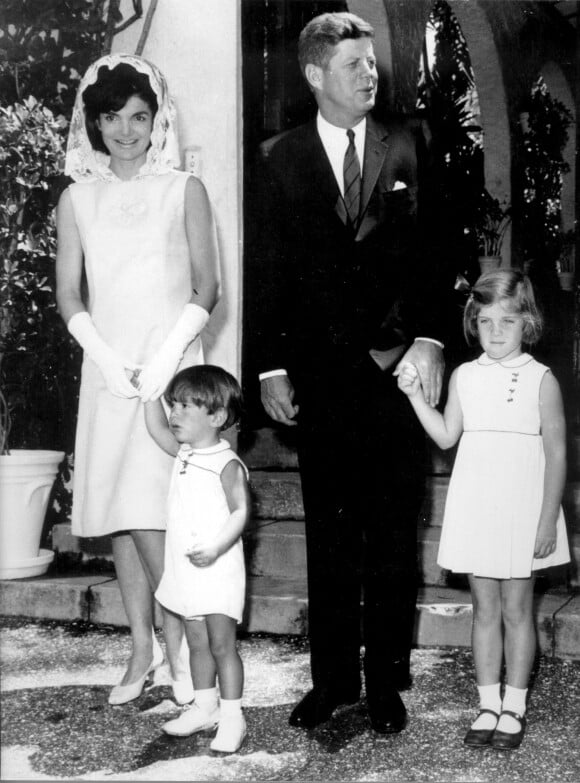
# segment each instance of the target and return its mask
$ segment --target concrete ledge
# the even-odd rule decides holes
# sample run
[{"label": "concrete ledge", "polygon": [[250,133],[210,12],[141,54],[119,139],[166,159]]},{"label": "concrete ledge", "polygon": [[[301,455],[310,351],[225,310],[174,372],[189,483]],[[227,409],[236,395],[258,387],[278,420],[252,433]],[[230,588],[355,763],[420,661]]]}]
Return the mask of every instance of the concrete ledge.
[{"label": "concrete ledge", "polygon": [[106,580],[101,576],[90,577],[37,578],[18,580],[0,581],[0,613],[9,616],[21,616],[42,619],[65,620],[82,620],[89,621],[91,617],[90,606],[90,598],[93,588]]},{"label": "concrete ledge", "polygon": [[428,588],[419,592],[417,603],[414,642],[417,646],[469,646],[471,642],[472,610],[471,597],[469,591],[454,590],[443,588]]},{"label": "concrete ledge", "polygon": [[[82,620],[100,624],[126,627],[126,620],[116,579],[92,576],[0,581],[0,615],[63,621]],[[260,632],[274,634],[303,635],[307,633],[308,615],[307,589],[305,579],[278,579],[270,577],[250,577],[243,629],[251,633]],[[468,591],[431,586],[420,591],[417,604],[414,643],[418,646],[470,646],[472,619],[471,599]],[[580,596],[572,596],[562,593],[547,593],[536,595],[535,608],[539,647],[543,653],[562,658],[580,660]],[[161,616],[156,615],[156,625],[161,626]]]},{"label": "concrete ledge", "polygon": [[273,576],[292,579],[306,573],[306,543],[303,522],[279,522],[273,521],[260,527],[251,529],[244,535],[244,546],[248,573],[254,576]]},{"label": "concrete ledge", "polygon": [[306,581],[302,580],[275,579],[268,577],[257,577],[248,579],[248,595],[243,628],[250,633],[261,632],[277,634],[303,635],[307,633],[307,614],[308,606]]},{"label": "concrete ledge", "polygon": [[557,657],[563,658],[580,659],[580,595],[575,595],[561,607],[556,612],[554,618],[554,626],[553,630],[554,646],[553,654]]}]

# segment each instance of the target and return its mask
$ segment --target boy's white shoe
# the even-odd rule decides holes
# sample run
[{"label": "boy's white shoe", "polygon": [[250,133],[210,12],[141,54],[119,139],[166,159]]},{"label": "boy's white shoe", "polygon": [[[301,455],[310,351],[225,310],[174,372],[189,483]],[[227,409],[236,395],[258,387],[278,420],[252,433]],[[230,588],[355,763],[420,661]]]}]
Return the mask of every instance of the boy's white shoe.
[{"label": "boy's white shoe", "polygon": [[186,705],[181,715],[177,718],[166,723],[162,726],[162,730],[166,733],[172,736],[182,737],[189,736],[197,732],[214,728],[218,723],[220,716],[219,708],[216,708],[210,712],[203,711],[195,702],[190,705]]},{"label": "boy's white shoe", "polygon": [[246,735],[246,722],[243,714],[240,712],[233,715],[228,715],[220,717],[217,734],[210,745],[210,750],[228,753],[234,753],[240,748]]}]

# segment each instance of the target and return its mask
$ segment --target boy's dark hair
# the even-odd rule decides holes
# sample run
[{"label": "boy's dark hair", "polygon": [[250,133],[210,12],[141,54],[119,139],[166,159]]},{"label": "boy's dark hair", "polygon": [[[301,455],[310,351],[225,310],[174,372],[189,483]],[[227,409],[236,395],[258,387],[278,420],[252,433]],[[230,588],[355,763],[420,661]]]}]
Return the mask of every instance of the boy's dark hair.
[{"label": "boy's dark hair", "polygon": [[102,136],[97,124],[100,114],[120,111],[132,96],[137,96],[147,103],[154,117],[158,108],[158,102],[154,91],[147,75],[139,72],[132,66],[126,63],[121,63],[111,69],[105,65],[101,66],[98,71],[97,81],[86,88],[82,94],[85,111],[85,122],[88,138],[93,148],[98,151],[108,153],[107,149],[102,140]]},{"label": "boy's dark hair", "polygon": [[204,364],[184,369],[177,373],[170,383],[164,395],[167,403],[191,401],[196,405],[203,406],[212,414],[222,408],[226,411],[227,417],[222,429],[226,429],[239,421],[243,408],[243,400],[241,388],[234,376],[219,366]]},{"label": "boy's dark hair", "polygon": [[325,13],[315,17],[306,25],[299,36],[298,49],[298,58],[301,70],[304,76],[306,64],[312,64],[325,69],[332,56],[334,47],[342,41],[347,39],[374,38],[374,30],[371,25],[359,17],[349,12],[336,12],[334,13]]}]

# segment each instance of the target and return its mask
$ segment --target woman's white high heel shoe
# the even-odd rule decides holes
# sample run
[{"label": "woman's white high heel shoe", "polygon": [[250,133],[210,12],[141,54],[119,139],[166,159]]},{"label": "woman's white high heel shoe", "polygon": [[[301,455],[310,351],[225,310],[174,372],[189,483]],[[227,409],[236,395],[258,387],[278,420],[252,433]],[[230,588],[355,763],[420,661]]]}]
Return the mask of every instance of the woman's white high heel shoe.
[{"label": "woman's white high heel shoe", "polygon": [[118,706],[127,703],[136,699],[141,695],[148,677],[156,669],[160,666],[163,661],[164,657],[162,649],[154,634],[153,637],[153,657],[150,665],[142,676],[134,682],[127,685],[117,685],[112,688],[108,700],[109,705]]}]

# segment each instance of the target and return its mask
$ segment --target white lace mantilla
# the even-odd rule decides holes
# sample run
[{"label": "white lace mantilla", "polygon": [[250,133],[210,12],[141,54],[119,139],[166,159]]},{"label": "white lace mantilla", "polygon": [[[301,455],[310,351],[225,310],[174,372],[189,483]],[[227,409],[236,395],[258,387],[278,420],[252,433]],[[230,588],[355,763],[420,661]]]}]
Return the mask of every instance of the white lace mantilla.
[{"label": "white lace mantilla", "polygon": [[105,181],[118,181],[118,177],[109,168],[109,156],[92,148],[86,131],[83,95],[86,88],[97,81],[99,68],[106,65],[110,70],[122,63],[129,65],[139,72],[147,75],[158,102],[158,108],[154,120],[151,138],[151,145],[147,153],[146,161],[139,171],[138,178],[164,173],[179,166],[179,157],[176,126],[176,110],[172,99],[169,94],[165,77],[155,65],[140,57],[128,54],[110,54],[101,58],[90,66],[80,83],[75,100],[69,133],[65,163],[65,173],[78,182]]}]

